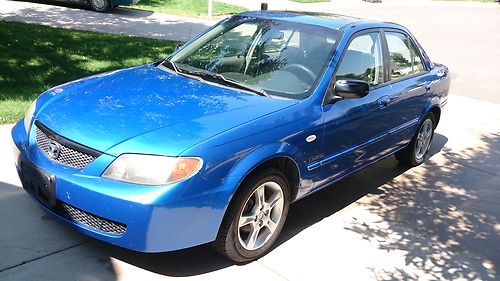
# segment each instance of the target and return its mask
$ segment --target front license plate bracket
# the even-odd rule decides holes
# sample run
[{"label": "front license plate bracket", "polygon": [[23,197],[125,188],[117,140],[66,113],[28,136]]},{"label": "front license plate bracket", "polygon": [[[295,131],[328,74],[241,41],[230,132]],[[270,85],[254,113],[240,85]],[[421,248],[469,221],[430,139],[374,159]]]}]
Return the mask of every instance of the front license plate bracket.
[{"label": "front license plate bracket", "polygon": [[35,198],[48,208],[54,208],[57,203],[55,188],[55,176],[41,169],[22,162],[21,165],[22,175],[22,179],[23,187],[29,192],[35,196]]}]

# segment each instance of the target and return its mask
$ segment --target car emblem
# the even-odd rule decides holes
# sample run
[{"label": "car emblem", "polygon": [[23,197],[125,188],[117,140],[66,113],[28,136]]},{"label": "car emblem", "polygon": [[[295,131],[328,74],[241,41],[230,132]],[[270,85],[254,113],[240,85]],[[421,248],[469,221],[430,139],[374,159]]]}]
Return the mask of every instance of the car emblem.
[{"label": "car emblem", "polygon": [[61,147],[60,144],[54,141],[50,141],[48,145],[48,156],[53,159],[57,159],[59,156],[61,151]]}]

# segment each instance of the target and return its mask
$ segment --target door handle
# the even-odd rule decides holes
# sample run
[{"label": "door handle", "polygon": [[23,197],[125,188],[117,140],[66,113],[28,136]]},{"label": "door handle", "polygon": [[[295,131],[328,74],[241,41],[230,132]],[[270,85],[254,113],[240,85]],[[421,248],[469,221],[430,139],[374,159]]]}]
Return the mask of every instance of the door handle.
[{"label": "door handle", "polygon": [[426,85],[424,86],[426,91],[430,91],[431,87],[431,83],[428,82],[424,84]]},{"label": "door handle", "polygon": [[425,90],[425,91],[429,91],[431,88],[431,83],[429,82],[424,82],[420,84],[419,85],[419,86],[423,86]]},{"label": "door handle", "polygon": [[382,108],[387,107],[391,100],[390,96],[383,96],[378,99],[378,101],[379,107]]}]

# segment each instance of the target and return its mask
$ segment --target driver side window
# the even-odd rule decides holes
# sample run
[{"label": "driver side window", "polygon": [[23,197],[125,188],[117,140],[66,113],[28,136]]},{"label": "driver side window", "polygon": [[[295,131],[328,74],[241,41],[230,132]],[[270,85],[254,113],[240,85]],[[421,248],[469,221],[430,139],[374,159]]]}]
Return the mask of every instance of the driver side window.
[{"label": "driver side window", "polygon": [[357,37],[352,40],[343,57],[336,74],[337,81],[338,80],[346,78],[366,81],[371,85],[375,85],[384,82],[384,78],[383,59],[380,32],[371,32]]}]

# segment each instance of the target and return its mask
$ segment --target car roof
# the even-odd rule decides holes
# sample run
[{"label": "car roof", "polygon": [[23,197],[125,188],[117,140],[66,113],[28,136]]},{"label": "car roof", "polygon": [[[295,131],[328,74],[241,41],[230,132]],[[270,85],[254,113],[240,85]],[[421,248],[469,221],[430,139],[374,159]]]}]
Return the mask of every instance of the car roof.
[{"label": "car roof", "polygon": [[342,30],[344,27],[351,26],[360,25],[364,27],[387,27],[404,29],[404,27],[394,23],[377,21],[359,18],[345,15],[329,13],[317,12],[293,11],[250,11],[238,14],[242,16],[246,16],[286,21],[300,23],[309,24]]}]

